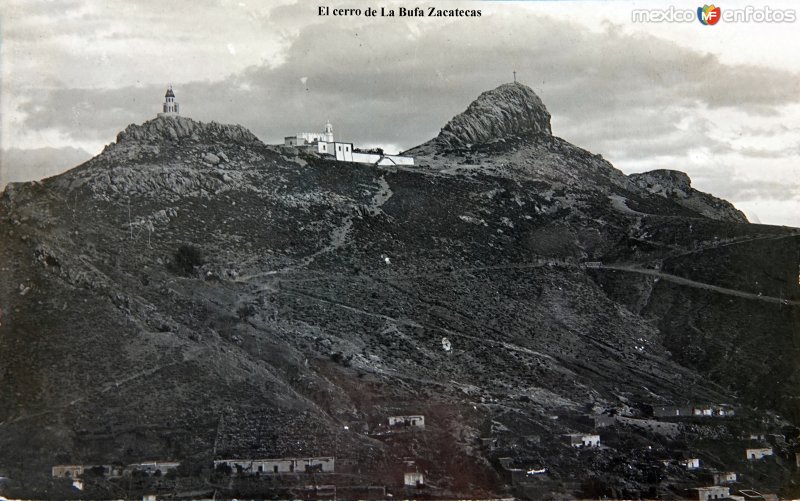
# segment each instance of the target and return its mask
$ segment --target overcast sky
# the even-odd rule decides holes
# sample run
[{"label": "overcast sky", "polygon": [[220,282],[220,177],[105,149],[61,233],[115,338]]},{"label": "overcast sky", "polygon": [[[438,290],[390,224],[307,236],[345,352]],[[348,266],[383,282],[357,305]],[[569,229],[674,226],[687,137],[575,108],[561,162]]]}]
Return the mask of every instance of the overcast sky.
[{"label": "overcast sky", "polygon": [[[318,130],[330,119],[337,137],[363,145],[405,150],[435,136],[448,119],[465,108],[481,92],[512,80],[512,71],[539,94],[553,116],[553,133],[602,156],[627,173],[668,167],[688,172],[697,188],[732,201],[754,221],[800,226],[800,23],[681,23],[633,23],[630,10],[638,8],[697,10],[697,2],[502,2],[326,1],[128,0],[0,0],[0,69],[2,77],[0,146],[6,151],[0,170],[0,182],[44,175],[21,161],[27,149],[36,161],[65,147],[61,162],[74,161],[76,147],[94,156],[129,123],[140,123],[156,116],[167,85],[172,83],[183,114],[199,120],[244,124],[265,142],[276,143],[293,132]],[[317,16],[318,5],[389,8],[421,6],[481,9],[481,18],[385,18]],[[771,9],[796,9],[792,2],[769,2]],[[727,0],[721,9],[745,8],[747,3]]]}]

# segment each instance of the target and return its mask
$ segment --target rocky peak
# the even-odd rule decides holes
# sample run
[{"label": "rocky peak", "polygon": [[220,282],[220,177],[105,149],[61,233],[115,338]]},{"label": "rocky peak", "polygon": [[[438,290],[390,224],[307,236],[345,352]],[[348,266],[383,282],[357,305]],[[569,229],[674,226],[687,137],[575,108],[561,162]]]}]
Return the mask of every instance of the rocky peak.
[{"label": "rocky peak", "polygon": [[117,144],[137,142],[156,143],[164,141],[201,141],[209,143],[219,142],[223,143],[252,144],[261,144],[260,140],[246,128],[239,125],[220,124],[216,122],[204,123],[186,117],[176,116],[155,118],[140,125],[131,124],[124,130],[117,135]]},{"label": "rocky peak", "polygon": [[543,103],[531,88],[520,83],[508,83],[481,94],[466,110],[449,121],[441,131],[436,140],[441,145],[454,148],[460,148],[475,144],[481,144],[512,135],[531,135],[540,134],[551,135],[550,115]]}]

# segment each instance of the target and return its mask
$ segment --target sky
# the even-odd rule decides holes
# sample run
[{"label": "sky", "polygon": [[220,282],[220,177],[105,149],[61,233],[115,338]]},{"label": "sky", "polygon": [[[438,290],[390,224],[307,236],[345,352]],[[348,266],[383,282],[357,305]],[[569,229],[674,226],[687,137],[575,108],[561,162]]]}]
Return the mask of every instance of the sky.
[{"label": "sky", "polygon": [[[602,156],[626,173],[665,168],[688,172],[694,187],[731,201],[754,222],[800,227],[800,31],[796,22],[756,22],[747,2],[727,1],[718,5],[723,11],[750,10],[751,20],[704,25],[695,17],[698,4],[684,1],[487,1],[465,2],[366,1],[160,0],[0,0],[0,184],[52,175],[100,152],[126,125],[151,120],[160,109],[166,87],[172,83],[183,115],[199,120],[242,124],[269,144],[298,131],[318,131],[330,119],[337,138],[392,151],[410,148],[435,136],[441,127],[484,91],[516,78],[534,89],[551,112],[553,134]],[[482,16],[452,18],[363,16],[366,8],[416,8],[479,9]],[[691,11],[687,22],[635,22],[633,9]],[[362,8],[361,16],[319,16],[319,6]],[[753,2],[756,10],[795,11],[793,2]]]}]

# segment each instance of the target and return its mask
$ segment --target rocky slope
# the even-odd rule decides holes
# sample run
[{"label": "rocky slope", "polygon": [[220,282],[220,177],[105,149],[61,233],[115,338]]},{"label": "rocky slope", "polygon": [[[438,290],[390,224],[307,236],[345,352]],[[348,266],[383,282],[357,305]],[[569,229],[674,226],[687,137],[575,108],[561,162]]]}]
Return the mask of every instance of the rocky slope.
[{"label": "rocky slope", "polygon": [[728,202],[705,193],[700,192],[692,187],[690,178],[683,172],[671,170],[656,170],[643,173],[630,175],[631,180],[641,188],[649,192],[672,200],[681,205],[710,218],[734,222],[747,222],[745,215]]},{"label": "rocky slope", "polygon": [[[153,492],[194,496],[300,497],[309,483],[336,484],[339,498],[363,498],[366,486],[383,486],[396,497],[460,497],[675,496],[712,480],[676,465],[683,457],[699,457],[707,467],[739,471],[744,485],[796,494],[797,476],[789,462],[798,423],[798,233],[791,229],[735,222],[728,206],[711,209],[679,203],[685,198],[624,175],[603,159],[551,135],[547,111],[530,89],[513,83],[484,94],[435,139],[414,149],[419,167],[391,168],[339,163],[296,148],[264,145],[242,127],[163,118],[127,128],[101,155],[63,175],[35,183],[9,185],[0,202],[0,310],[0,475],[11,478],[1,493],[26,497],[130,497]],[[68,482],[48,478],[55,463],[127,463],[171,459],[183,463],[176,477],[92,481],[83,493],[71,491]],[[336,455],[336,475],[236,478],[210,468],[212,459],[321,456]],[[652,419],[653,405],[734,405],[737,419],[666,422]],[[785,436],[772,460],[745,466],[742,434],[756,431]],[[388,415],[424,414],[425,432],[391,432],[386,426]],[[600,433],[605,448],[579,451],[564,444],[567,433]],[[401,485],[407,468],[425,473],[425,489],[409,490]],[[547,473],[519,477],[514,468]],[[614,424],[596,429],[599,417]]]}]

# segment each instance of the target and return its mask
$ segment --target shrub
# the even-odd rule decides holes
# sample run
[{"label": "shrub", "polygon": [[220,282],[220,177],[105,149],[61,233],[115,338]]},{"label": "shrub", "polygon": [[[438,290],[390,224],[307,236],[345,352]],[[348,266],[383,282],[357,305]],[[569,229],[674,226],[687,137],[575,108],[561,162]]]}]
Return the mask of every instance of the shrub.
[{"label": "shrub", "polygon": [[198,247],[188,244],[182,244],[177,250],[174,256],[174,265],[177,271],[187,275],[192,273],[195,267],[202,266],[205,262],[202,252]]}]

